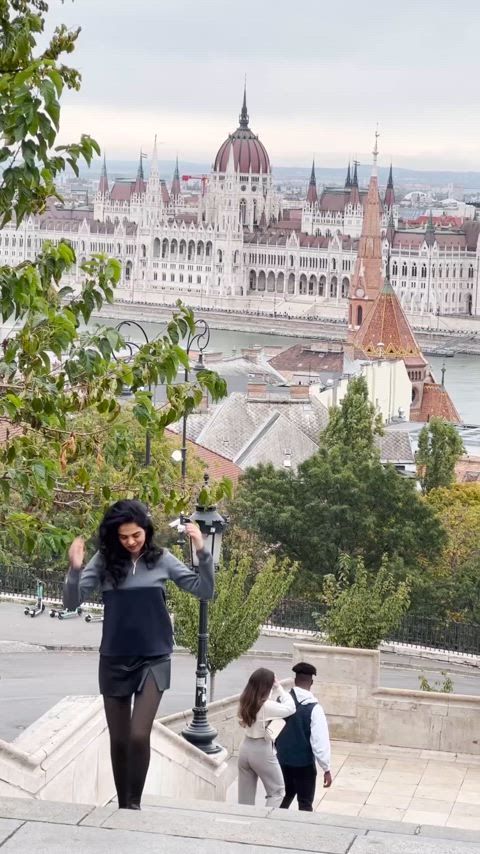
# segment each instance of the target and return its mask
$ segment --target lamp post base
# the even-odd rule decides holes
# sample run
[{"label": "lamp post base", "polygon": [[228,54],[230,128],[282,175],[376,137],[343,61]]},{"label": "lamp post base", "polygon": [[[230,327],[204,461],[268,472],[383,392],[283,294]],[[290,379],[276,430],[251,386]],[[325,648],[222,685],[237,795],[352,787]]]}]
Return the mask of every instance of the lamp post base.
[{"label": "lamp post base", "polygon": [[192,722],[182,730],[182,736],[190,743],[207,754],[215,754],[220,752],[223,748],[214,742],[218,733],[209,723],[206,717],[205,710],[201,710],[193,709],[194,715]]}]

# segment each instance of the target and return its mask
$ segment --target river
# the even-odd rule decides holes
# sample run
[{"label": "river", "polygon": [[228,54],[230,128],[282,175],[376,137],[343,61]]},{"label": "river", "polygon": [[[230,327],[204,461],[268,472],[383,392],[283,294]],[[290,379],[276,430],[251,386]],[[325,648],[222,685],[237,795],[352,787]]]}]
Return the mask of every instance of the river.
[{"label": "river", "polygon": [[[427,357],[437,381],[441,381],[441,367],[445,364],[445,384],[465,424],[480,425],[480,356],[459,354],[447,359],[436,356]],[[260,332],[242,332],[226,330],[211,329],[209,349],[222,352],[226,356],[255,344],[267,346],[289,346],[299,343],[299,339],[287,336],[281,336]],[[166,328],[164,323],[141,322],[148,336],[153,337]],[[132,340],[140,340],[140,333],[132,327]],[[119,320],[111,320],[112,325],[116,325]],[[106,319],[102,317],[102,323],[109,323]]]}]

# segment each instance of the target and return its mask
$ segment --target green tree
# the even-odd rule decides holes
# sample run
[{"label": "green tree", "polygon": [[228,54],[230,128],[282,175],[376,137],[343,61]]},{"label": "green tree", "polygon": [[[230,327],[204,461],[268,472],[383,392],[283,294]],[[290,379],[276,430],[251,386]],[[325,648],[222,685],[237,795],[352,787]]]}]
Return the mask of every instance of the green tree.
[{"label": "green tree", "polygon": [[401,622],[409,607],[409,581],[397,582],[387,560],[383,560],[379,570],[373,574],[369,573],[362,559],[343,556],[340,562],[340,569],[337,577],[331,575],[324,578],[323,591],[323,598],[328,609],[326,615],[319,618],[319,625],[327,634],[329,642],[339,646],[369,649],[376,649],[382,640],[387,640],[391,633]]},{"label": "green tree", "polygon": [[404,478],[391,466],[382,466],[375,444],[380,425],[368,398],[365,381],[361,378],[352,381],[340,408],[332,412],[330,424],[322,436],[319,451],[300,466],[296,474],[277,471],[271,466],[260,466],[250,469],[242,476],[231,513],[241,527],[253,531],[272,544],[279,544],[280,552],[302,564],[299,584],[319,593],[319,577],[336,571],[342,554],[362,557],[368,569],[378,570],[384,556],[402,561],[405,569],[415,571],[422,560],[439,553],[443,540],[442,528],[434,511],[417,492],[414,482]]},{"label": "green tree", "polygon": [[[15,330],[0,348],[0,415],[12,424],[11,437],[0,451],[0,548],[6,551],[11,540],[21,537],[28,553],[54,553],[65,549],[66,529],[51,522],[51,507],[73,497],[83,505],[87,521],[90,493],[98,494],[100,486],[104,502],[111,500],[111,488],[84,461],[96,456],[103,432],[119,416],[118,394],[126,384],[134,393],[133,414],[140,427],[154,438],[161,436],[166,426],[197,406],[206,388],[215,400],[226,393],[226,383],[207,369],[196,374],[194,384],[176,384],[178,369],[189,362],[181,341],[196,329],[193,312],[179,304],[163,334],[141,348],[130,363],[119,357],[125,349],[121,336],[113,329],[102,327],[82,333],[81,328],[104,303],[112,303],[121,268],[117,261],[97,254],[81,266],[84,277],[78,294],[62,284],[62,279],[75,268],[76,260],[72,246],[64,240],[57,247],[45,242],[39,255],[14,267],[3,266],[0,270],[0,318],[15,325]],[[41,0],[0,0],[0,124],[3,146],[0,150],[0,161],[5,164],[0,185],[0,218],[17,226],[26,214],[42,213],[50,197],[57,196],[53,179],[68,166],[77,172],[81,159],[89,163],[99,146],[86,135],[74,145],[55,146],[60,119],[60,97],[64,88],[79,88],[79,72],[62,64],[62,56],[73,52],[78,33],[59,27],[44,50],[37,50],[37,40],[43,34],[48,6]],[[151,501],[174,507],[182,497],[164,492],[161,482],[154,476],[148,492]],[[158,411],[145,387],[165,384],[168,404]],[[79,419],[91,412],[101,416],[90,431],[81,429]]]},{"label": "green tree", "polygon": [[[214,699],[216,674],[251,648],[259,636],[261,628],[278,604],[286,595],[295,577],[297,566],[286,560],[279,560],[273,555],[259,560],[243,552],[232,552],[230,559],[222,563],[216,575],[216,598],[209,604],[209,632],[208,665],[210,677],[210,700]],[[198,604],[195,599],[173,585],[169,585],[168,596],[174,616],[176,642],[188,648],[193,655],[197,654],[198,622]]]},{"label": "green tree", "polygon": [[427,493],[436,488],[449,486],[455,481],[455,466],[459,459],[466,450],[455,426],[441,418],[434,417],[420,432],[416,460],[420,476],[423,493]]}]

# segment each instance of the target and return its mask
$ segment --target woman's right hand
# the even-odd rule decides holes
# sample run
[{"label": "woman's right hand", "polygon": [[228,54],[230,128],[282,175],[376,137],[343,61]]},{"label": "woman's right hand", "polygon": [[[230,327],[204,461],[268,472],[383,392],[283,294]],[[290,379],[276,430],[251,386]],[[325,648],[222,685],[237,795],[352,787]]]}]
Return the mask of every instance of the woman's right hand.
[{"label": "woman's right hand", "polygon": [[82,569],[84,561],[85,551],[85,544],[84,540],[80,535],[73,540],[68,553],[70,565],[71,569],[78,571]]},{"label": "woman's right hand", "polygon": [[279,681],[276,675],[275,676],[273,684],[273,689],[277,691],[279,690],[281,686]]}]

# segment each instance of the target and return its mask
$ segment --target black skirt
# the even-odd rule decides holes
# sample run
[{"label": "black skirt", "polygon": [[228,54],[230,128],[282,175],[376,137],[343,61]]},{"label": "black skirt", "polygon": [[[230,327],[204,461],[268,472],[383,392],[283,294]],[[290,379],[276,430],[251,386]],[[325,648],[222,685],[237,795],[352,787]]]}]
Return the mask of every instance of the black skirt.
[{"label": "black skirt", "polygon": [[139,693],[143,690],[146,680],[151,672],[160,693],[170,688],[171,660],[169,655],[153,657],[129,656],[108,656],[100,655],[99,666],[99,690],[102,695],[113,697],[124,697]]}]

